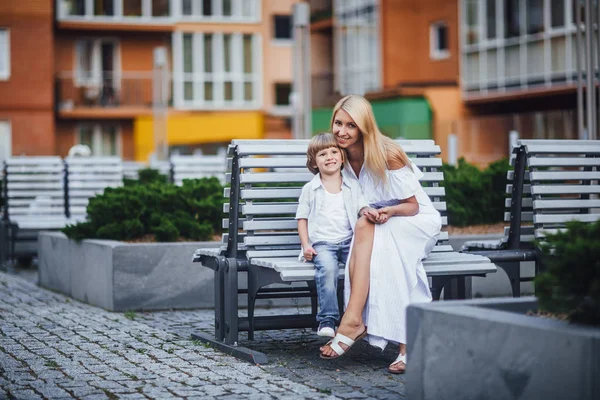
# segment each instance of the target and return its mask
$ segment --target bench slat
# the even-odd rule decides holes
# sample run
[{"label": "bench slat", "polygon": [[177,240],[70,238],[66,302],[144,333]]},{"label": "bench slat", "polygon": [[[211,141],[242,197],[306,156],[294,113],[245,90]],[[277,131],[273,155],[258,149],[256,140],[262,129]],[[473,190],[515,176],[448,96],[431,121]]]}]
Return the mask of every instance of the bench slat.
[{"label": "bench slat", "polygon": [[545,185],[537,185],[532,188],[531,193],[534,195],[546,195],[569,194],[596,194],[600,193],[600,185]]},{"label": "bench slat", "polygon": [[592,199],[588,200],[584,199],[547,199],[545,200],[537,200],[533,201],[533,205],[535,209],[539,210],[550,209],[561,209],[584,208],[595,208],[600,207],[600,200]]},{"label": "bench slat", "polygon": [[[563,224],[569,221],[595,222],[600,218],[600,214],[539,214],[534,216],[534,224]],[[544,229],[543,227],[538,229]]]},{"label": "bench slat", "polygon": [[600,166],[600,158],[580,157],[529,157],[527,163],[530,168],[547,167],[587,167]]}]

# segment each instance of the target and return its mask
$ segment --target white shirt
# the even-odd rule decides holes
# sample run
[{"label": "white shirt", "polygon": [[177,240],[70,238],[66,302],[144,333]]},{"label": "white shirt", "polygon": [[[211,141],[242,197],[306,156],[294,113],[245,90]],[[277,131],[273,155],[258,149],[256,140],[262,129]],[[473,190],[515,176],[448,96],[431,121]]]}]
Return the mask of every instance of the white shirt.
[{"label": "white shirt", "polygon": [[352,237],[353,230],[349,219],[345,210],[343,194],[341,190],[337,194],[333,194],[325,190],[325,195],[318,214],[316,231],[312,239],[313,243],[321,241],[332,243],[339,243]]},{"label": "white shirt", "polygon": [[[308,219],[308,231],[309,241],[312,245],[318,224],[325,222],[320,220],[318,215],[325,197],[325,189],[322,184],[319,173],[311,181],[304,185],[300,197],[296,215],[296,219]],[[368,206],[368,204],[364,197],[359,182],[353,179],[342,179],[342,194],[344,206],[352,231],[358,219],[358,214],[361,209]]]}]

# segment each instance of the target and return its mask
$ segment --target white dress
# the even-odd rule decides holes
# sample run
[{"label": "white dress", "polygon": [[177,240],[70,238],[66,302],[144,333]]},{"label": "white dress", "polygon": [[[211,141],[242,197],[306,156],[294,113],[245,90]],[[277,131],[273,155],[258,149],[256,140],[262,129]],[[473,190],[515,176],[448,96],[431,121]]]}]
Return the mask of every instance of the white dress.
[{"label": "white dress", "polygon": [[[398,200],[405,199],[415,196],[419,206],[419,213],[414,216],[393,216],[387,223],[375,225],[375,230],[370,272],[370,288],[366,306],[363,315],[363,320],[368,330],[367,339],[371,345],[384,349],[389,341],[396,343],[406,343],[406,308],[410,303],[429,302],[432,298],[422,260],[427,256],[434,246],[441,228],[441,217],[418,181],[424,174],[413,164],[397,170],[387,170],[387,184],[378,184],[364,167],[359,174],[358,180],[368,202],[375,208],[398,204]],[[345,271],[345,305],[347,306],[350,294],[349,267]],[[351,167],[347,164],[343,171],[345,179],[357,179]],[[348,263],[352,256],[350,252]]]}]

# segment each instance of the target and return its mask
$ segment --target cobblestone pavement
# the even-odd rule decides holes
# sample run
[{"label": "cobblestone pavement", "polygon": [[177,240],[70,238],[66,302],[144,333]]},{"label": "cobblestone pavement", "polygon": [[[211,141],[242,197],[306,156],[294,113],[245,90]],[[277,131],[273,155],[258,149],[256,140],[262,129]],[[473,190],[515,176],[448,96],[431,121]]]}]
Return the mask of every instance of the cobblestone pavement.
[{"label": "cobblestone pavement", "polygon": [[[389,345],[384,354],[363,342],[359,343],[344,357],[336,361],[320,360],[317,350],[325,341],[308,330],[263,331],[255,333],[255,340],[248,343],[242,334],[239,344],[267,354],[269,364],[256,366],[221,353],[190,338],[191,332],[213,333],[213,315],[211,310],[113,313],[81,303],[64,296],[40,288],[22,277],[0,273],[0,398],[34,399],[41,398],[113,399],[214,398],[240,399],[287,398],[367,398],[388,399],[404,397],[404,377],[386,373],[385,368],[395,356],[395,348]],[[266,314],[276,310],[260,310]]]}]

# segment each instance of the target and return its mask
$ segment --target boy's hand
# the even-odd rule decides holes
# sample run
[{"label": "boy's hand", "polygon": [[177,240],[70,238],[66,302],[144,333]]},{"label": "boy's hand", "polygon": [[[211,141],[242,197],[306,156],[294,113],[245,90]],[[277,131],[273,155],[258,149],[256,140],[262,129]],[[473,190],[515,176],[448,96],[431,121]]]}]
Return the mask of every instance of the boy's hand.
[{"label": "boy's hand", "polygon": [[392,215],[392,212],[391,207],[384,207],[380,209],[379,208],[378,213],[377,222],[380,224],[386,223]]},{"label": "boy's hand", "polygon": [[312,261],[314,255],[315,256],[318,254],[313,248],[309,246],[310,247],[305,248],[303,252],[304,258],[308,261]]}]

